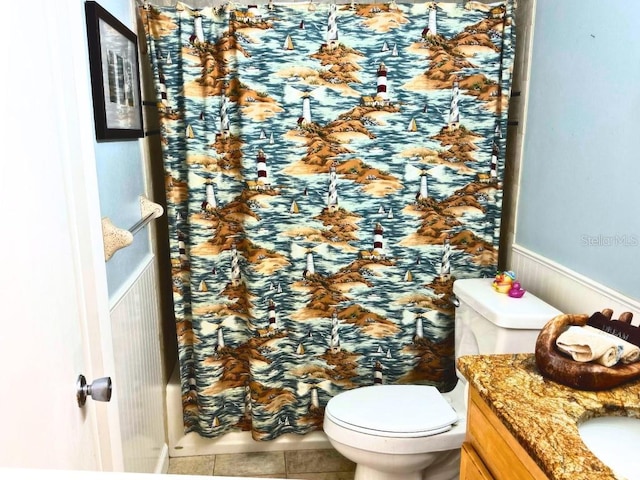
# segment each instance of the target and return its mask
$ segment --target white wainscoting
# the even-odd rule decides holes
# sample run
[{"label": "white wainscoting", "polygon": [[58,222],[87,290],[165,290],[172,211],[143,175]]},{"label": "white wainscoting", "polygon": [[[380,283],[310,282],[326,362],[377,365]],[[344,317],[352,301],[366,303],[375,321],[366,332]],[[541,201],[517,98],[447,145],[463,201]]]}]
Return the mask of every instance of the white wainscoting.
[{"label": "white wainscoting", "polygon": [[628,311],[634,314],[633,324],[637,326],[640,322],[640,302],[624,295],[521,246],[514,244],[512,249],[510,270],[514,271],[525,289],[530,291],[535,295],[565,313],[582,313],[591,314],[606,308],[610,308],[614,311],[613,318],[618,318],[621,313]]},{"label": "white wainscoting", "polygon": [[166,473],[168,466],[168,446],[165,440],[164,388],[161,358],[159,308],[157,293],[157,282],[154,256],[150,255],[148,259],[132,276],[131,283],[111,309],[112,334],[114,349],[116,374],[112,375],[114,393],[117,397],[119,412],[125,471],[144,473]]}]

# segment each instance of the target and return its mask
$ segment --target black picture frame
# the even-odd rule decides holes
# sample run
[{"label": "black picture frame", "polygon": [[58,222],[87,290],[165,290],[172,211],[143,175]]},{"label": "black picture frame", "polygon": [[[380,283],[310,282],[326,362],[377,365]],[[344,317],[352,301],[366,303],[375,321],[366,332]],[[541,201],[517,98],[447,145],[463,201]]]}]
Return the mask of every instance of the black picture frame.
[{"label": "black picture frame", "polygon": [[96,136],[97,140],[135,139],[143,136],[143,123],[137,36],[123,24],[95,1],[85,1],[85,9],[87,33]]}]

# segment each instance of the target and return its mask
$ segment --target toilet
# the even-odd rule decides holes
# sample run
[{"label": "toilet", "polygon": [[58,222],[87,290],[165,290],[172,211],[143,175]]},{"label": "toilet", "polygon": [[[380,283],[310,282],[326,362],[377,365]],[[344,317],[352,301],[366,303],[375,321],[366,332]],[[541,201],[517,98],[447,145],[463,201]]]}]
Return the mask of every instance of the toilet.
[{"label": "toilet", "polygon": [[[453,480],[459,477],[460,448],[466,434],[466,380],[460,375],[455,389],[441,394],[435,387],[424,385],[375,385],[349,390],[335,396],[326,404],[323,428],[332,446],[345,457],[356,463],[355,480]],[[493,279],[462,279],[454,282],[453,291],[456,298],[455,325],[455,359],[462,355],[534,352],[536,340],[539,332],[546,323],[561,312],[537,298],[529,292],[517,299],[495,291],[491,284]]]}]

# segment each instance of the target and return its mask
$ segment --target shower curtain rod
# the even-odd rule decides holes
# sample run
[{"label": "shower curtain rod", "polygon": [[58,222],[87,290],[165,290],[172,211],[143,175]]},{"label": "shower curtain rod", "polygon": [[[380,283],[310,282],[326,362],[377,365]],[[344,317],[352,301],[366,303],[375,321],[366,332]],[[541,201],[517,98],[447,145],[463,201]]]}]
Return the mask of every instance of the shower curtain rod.
[{"label": "shower curtain rod", "polygon": [[[268,0],[237,0],[233,1],[225,0],[188,0],[183,2],[175,0],[136,0],[136,3],[141,6],[149,4],[167,7],[172,6],[178,3],[182,3],[194,8],[202,8],[223,5],[229,3],[240,5],[256,5],[269,4]],[[311,3],[318,4],[329,4],[333,3],[341,5],[349,5],[353,0],[288,0],[280,1],[274,0],[273,3],[290,4],[300,4],[302,5]],[[391,0],[358,0],[352,2],[358,4],[363,4],[390,3]],[[415,4],[432,3],[428,0],[396,0],[396,3],[405,4]],[[440,0],[435,3],[466,3],[466,0]],[[498,0],[475,0],[481,3],[494,3]]]}]

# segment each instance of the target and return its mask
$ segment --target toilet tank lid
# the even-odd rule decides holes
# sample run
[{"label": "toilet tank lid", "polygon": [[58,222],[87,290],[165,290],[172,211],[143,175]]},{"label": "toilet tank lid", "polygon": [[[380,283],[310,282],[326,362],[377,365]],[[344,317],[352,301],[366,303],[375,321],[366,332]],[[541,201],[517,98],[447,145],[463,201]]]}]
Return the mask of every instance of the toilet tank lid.
[{"label": "toilet tank lid", "polygon": [[534,296],[531,292],[527,292],[520,298],[513,298],[505,294],[497,292],[492,288],[492,278],[482,278],[480,279],[461,279],[454,282],[453,291],[460,301],[467,304],[481,315],[500,327],[514,329],[542,329],[547,322],[562,312]]}]

